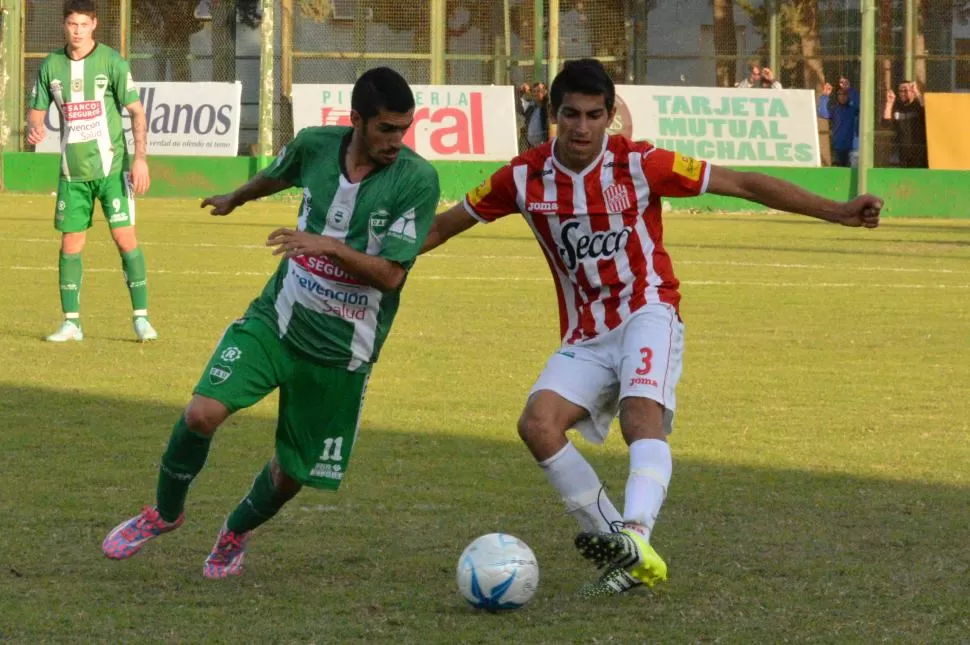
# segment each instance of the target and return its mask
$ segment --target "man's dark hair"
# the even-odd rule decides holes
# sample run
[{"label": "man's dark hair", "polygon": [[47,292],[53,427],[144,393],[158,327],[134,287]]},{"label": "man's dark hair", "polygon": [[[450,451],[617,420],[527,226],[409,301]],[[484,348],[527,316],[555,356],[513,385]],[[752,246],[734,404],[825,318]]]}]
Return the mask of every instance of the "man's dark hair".
[{"label": "man's dark hair", "polygon": [[381,109],[397,113],[405,113],[415,107],[415,102],[413,94],[406,80],[397,72],[387,67],[378,67],[367,71],[359,77],[353,88],[351,100],[351,107],[365,120],[376,116]]},{"label": "man's dark hair", "polygon": [[63,8],[63,17],[66,18],[73,14],[78,14],[85,15],[94,19],[98,18],[94,0],[65,0]]},{"label": "man's dark hair", "polygon": [[607,112],[613,111],[615,100],[615,85],[601,62],[595,59],[587,58],[566,62],[553,81],[550,91],[550,97],[553,113],[558,112],[566,93],[578,93],[591,96],[604,96]]}]

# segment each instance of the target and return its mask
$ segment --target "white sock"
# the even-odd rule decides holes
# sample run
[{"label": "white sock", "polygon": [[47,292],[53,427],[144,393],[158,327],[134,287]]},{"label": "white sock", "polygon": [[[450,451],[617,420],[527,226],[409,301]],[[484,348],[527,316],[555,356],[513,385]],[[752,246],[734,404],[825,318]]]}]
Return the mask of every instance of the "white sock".
[{"label": "white sock", "polygon": [[654,439],[640,439],[629,445],[630,459],[630,471],[625,492],[625,505],[623,517],[624,521],[642,526],[645,530],[644,537],[648,540],[665,497],[672,473],[672,460],[670,448],[666,441]]},{"label": "white sock", "polygon": [[566,446],[553,456],[539,463],[550,482],[560,494],[566,507],[566,512],[572,515],[578,522],[583,531],[600,532],[611,532],[611,522],[623,521],[620,514],[602,489],[602,484],[592,467],[571,442],[567,442]]}]

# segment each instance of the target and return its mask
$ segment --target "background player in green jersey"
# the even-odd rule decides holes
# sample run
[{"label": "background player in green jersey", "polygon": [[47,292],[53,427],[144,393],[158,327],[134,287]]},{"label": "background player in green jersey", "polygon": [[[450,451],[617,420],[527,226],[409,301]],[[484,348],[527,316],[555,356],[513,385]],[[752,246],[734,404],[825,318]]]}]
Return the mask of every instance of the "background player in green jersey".
[{"label": "background player in green jersey", "polygon": [[[146,158],[147,138],[147,119],[127,63],[118,52],[94,40],[97,16],[93,0],[67,0],[64,4],[65,47],[50,54],[41,65],[31,98],[28,119],[28,142],[35,146],[45,138],[45,117],[52,103],[61,115],[61,167],[55,212],[55,228],[62,233],[59,267],[60,299],[65,320],[59,330],[46,339],[55,342],[83,339],[80,318],[80,291],[82,283],[82,251],[92,220],[95,201],[99,201],[122,259],[122,268],[131,297],[134,330],[140,341],[156,340],[157,333],[148,320],[147,276],[144,257],[136,241],[133,193],[142,194],[148,190],[150,181]],[[130,115],[134,142],[134,160],[129,158],[121,112],[126,107]]]},{"label": "background player in green jersey", "polygon": [[235,411],[252,405],[278,387],[280,391],[275,453],[255,480],[249,493],[228,517],[202,570],[209,579],[241,574],[247,540],[254,529],[274,516],[304,485],[336,491],[344,477],[356,436],[366,383],[397,311],[401,290],[433,220],[440,194],[436,170],[401,142],[413,119],[414,99],[406,80],[389,68],[376,68],[363,74],[352,89],[352,127],[316,127],[303,129],[278,157],[274,165],[231,194],[207,198],[201,206],[212,206],[212,215],[226,215],[247,202],[297,185],[304,190],[297,228],[274,230],[266,243],[285,256],[275,274],[242,318],[229,326],[206,367],[185,412],[175,426],[161,462],[155,504],[115,528],[106,537],[101,548],[109,558],[124,559],[137,553],[146,541],[180,526],[184,522],[183,506],[189,486],[204,465],[215,430]]}]

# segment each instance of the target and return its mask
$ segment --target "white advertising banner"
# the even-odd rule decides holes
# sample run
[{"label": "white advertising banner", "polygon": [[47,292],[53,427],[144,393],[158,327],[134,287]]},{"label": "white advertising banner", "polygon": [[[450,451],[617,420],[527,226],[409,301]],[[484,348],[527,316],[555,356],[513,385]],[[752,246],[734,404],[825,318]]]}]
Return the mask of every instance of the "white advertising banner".
[{"label": "white advertising banner", "polygon": [[[416,105],[413,124],[405,138],[405,144],[429,160],[507,161],[518,154],[514,92],[512,86],[450,86],[412,85]],[[351,95],[353,86],[348,84],[294,84],[293,89],[293,109],[294,135],[305,127],[325,125],[350,125]]]},{"label": "white advertising banner", "polygon": [[617,114],[611,131],[621,132],[634,139],[647,140],[657,146],[723,165],[742,166],[801,166],[816,167],[820,165],[819,143],[814,91],[808,90],[788,90],[618,85]]},{"label": "white advertising banner", "polygon": [[[241,109],[241,83],[193,83],[147,82],[138,84],[141,100],[145,110],[148,126],[148,155],[236,156],[238,152]],[[47,136],[36,148],[36,152],[60,152],[60,113],[52,106],[46,118]],[[122,114],[129,151],[134,152],[130,118],[125,109]]]}]

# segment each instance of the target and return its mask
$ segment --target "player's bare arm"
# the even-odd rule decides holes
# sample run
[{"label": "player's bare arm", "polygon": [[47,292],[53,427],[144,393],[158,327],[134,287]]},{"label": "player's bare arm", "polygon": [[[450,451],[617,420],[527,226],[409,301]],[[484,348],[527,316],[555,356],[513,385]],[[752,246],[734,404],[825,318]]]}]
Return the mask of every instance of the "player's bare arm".
[{"label": "player's bare arm", "polygon": [[432,226],[420,252],[422,254],[427,252],[444,243],[452,237],[461,233],[478,223],[466,210],[463,203],[459,203],[434,218]]},{"label": "player's bare arm", "polygon": [[134,157],[131,169],[132,186],[136,194],[140,195],[146,193],[150,186],[150,178],[147,160],[147,119],[143,105],[139,100],[125,106],[131,118],[134,147]]},{"label": "player's bare arm", "polygon": [[300,256],[317,257],[327,257],[345,271],[361,282],[384,291],[391,291],[400,287],[407,275],[403,266],[396,262],[357,251],[340,241],[328,236],[285,228],[281,228],[272,232],[266,241],[267,246],[275,247],[274,255],[284,254],[289,258]]},{"label": "player's bare arm", "polygon": [[46,136],[46,130],[44,121],[47,112],[42,110],[31,109],[28,114],[28,129],[27,140],[29,144],[36,145],[42,142]]},{"label": "player's bare arm", "polygon": [[756,172],[740,172],[712,165],[708,192],[719,195],[735,197],[762,204],[770,208],[809,216],[850,227],[874,228],[878,226],[883,200],[873,195],[863,195],[847,202],[837,202],[808,191],[790,182]]},{"label": "player's bare arm", "polygon": [[267,177],[260,173],[231,193],[207,197],[201,203],[200,208],[212,207],[210,214],[214,216],[225,216],[248,202],[277,193],[291,187],[287,182]]}]

